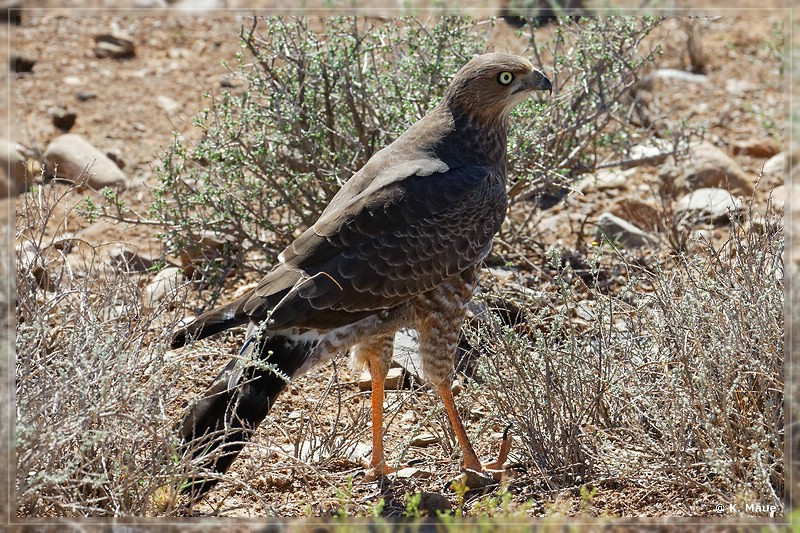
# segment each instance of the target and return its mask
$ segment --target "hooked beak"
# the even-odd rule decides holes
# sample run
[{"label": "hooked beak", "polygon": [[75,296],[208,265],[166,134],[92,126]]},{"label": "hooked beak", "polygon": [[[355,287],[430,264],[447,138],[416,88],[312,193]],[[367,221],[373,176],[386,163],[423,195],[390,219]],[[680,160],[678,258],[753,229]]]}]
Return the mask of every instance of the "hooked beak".
[{"label": "hooked beak", "polygon": [[549,78],[548,78],[541,72],[536,70],[531,74],[532,82],[530,86],[531,90],[548,90],[552,97],[552,84]]},{"label": "hooked beak", "polygon": [[541,71],[534,69],[528,77],[529,78],[516,89],[515,93],[539,90],[544,90],[549,91],[552,96],[552,86],[551,82]]}]

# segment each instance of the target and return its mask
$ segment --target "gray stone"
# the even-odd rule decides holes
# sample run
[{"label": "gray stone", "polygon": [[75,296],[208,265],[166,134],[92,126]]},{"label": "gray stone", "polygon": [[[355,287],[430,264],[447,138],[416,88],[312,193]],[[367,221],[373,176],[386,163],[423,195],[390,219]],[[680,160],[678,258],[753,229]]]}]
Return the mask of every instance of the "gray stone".
[{"label": "gray stone", "polygon": [[707,142],[699,142],[691,145],[688,150],[687,159],[678,162],[674,180],[675,190],[684,192],[704,188],[724,188],[730,191],[747,196],[752,194],[754,187],[754,180],[742,169],[740,165],[723,151],[715,146]]},{"label": "gray stone", "polygon": [[444,514],[450,514],[453,510],[452,505],[447,497],[441,494],[432,492],[422,492],[420,496],[419,509],[424,515],[435,517]]},{"label": "gray stone", "polygon": [[411,441],[409,445],[416,447],[427,447],[431,445],[435,444],[439,442],[439,438],[434,434],[425,432],[426,433],[420,433],[414,436]]},{"label": "gray stone", "polygon": [[696,84],[700,84],[704,85],[709,83],[708,77],[704,75],[691,73],[683,70],[667,68],[655,70],[650,76],[653,79],[662,80],[672,85],[681,83]]},{"label": "gray stone", "polygon": [[144,255],[124,247],[118,247],[110,253],[109,258],[110,263],[116,267],[128,272],[145,272],[152,269],[158,261],[158,258]]},{"label": "gray stone", "polygon": [[121,151],[117,149],[113,149],[106,152],[107,157],[113,161],[121,170],[124,170],[126,163],[122,156]]},{"label": "gray stone", "polygon": [[95,38],[96,44],[94,51],[95,55],[100,58],[112,58],[116,59],[135,57],[135,49],[134,42],[131,36],[126,33],[119,31],[113,31],[110,33],[97,35]]},{"label": "gray stone", "polygon": [[49,110],[49,114],[51,115],[53,124],[58,128],[62,130],[68,131],[74,126],[77,116],[75,112],[68,110],[64,105],[54,105]]},{"label": "gray stone", "polygon": [[232,255],[237,251],[238,243],[234,237],[227,235],[223,235],[203,229],[198,237],[192,239],[192,243],[184,247],[179,254],[182,263],[186,271],[187,275],[192,275],[194,271],[204,263],[222,257],[223,254]]},{"label": "gray stone", "polygon": [[75,95],[78,100],[83,102],[91,100],[96,98],[97,96],[96,94],[88,91],[78,91]]},{"label": "gray stone", "polygon": [[105,187],[116,187],[124,184],[126,179],[125,173],[107,156],[82,137],[73,133],[67,133],[52,140],[45,151],[44,156],[57,167],[59,178],[74,182],[79,185],[87,185],[96,189],[101,189]]},{"label": "gray stone", "polygon": [[747,80],[735,79],[727,79],[725,86],[726,91],[730,93],[738,96],[742,96],[746,93],[754,91],[759,89],[759,86],[752,82]]},{"label": "gray stone", "polygon": [[402,329],[395,334],[395,339],[393,357],[393,361],[405,370],[415,380],[422,381],[423,374],[421,357],[419,351],[417,332],[409,329]]},{"label": "gray stone", "polygon": [[637,171],[634,167],[626,170],[606,169],[602,169],[583,178],[576,183],[575,188],[579,191],[601,190],[616,189],[625,187]]},{"label": "gray stone", "polygon": [[180,108],[180,104],[173,99],[164,95],[160,95],[155,98],[158,106],[168,114],[173,114],[177,112]]},{"label": "gray stone", "polygon": [[653,138],[646,144],[639,144],[632,146],[627,157],[637,163],[630,163],[631,166],[644,164],[655,165],[663,163],[668,157],[672,155],[674,148],[673,144],[663,139]]},{"label": "gray stone", "polygon": [[785,180],[786,176],[786,168],[787,158],[785,152],[781,152],[768,159],[764,164],[762,168],[762,173],[764,178],[778,180]]},{"label": "gray stone", "polygon": [[152,282],[145,287],[143,294],[143,304],[146,309],[152,309],[156,307],[161,303],[174,295],[184,280],[184,276],[182,270],[176,267],[169,267],[162,270],[157,274]]},{"label": "gray stone", "polygon": [[426,479],[431,476],[431,472],[423,470],[413,467],[408,467],[397,470],[393,475],[400,479]]},{"label": "gray stone", "polygon": [[18,194],[25,191],[31,183],[27,169],[27,160],[24,147],[8,139],[0,139],[0,177],[6,180],[0,179],[0,198]]},{"label": "gray stone", "polygon": [[104,187],[116,187],[123,186],[126,180],[126,176],[118,166],[103,153],[82,137],[75,134],[64,134],[52,140],[45,151],[45,157],[57,167],[58,178],[74,182],[79,185],[87,185],[98,190]]},{"label": "gray stone", "polygon": [[[405,380],[405,373],[403,369],[398,367],[392,367],[389,370],[385,379],[384,386],[384,390],[400,390],[404,388]],[[368,370],[364,370],[360,376],[358,384],[360,390],[371,390],[371,376]]]},{"label": "gray stone", "polygon": [[781,185],[774,188],[771,193],[770,197],[773,208],[778,211],[784,212],[787,200],[787,190],[785,185]]},{"label": "gray stone", "polygon": [[716,188],[701,188],[683,196],[677,200],[674,209],[675,213],[687,217],[691,217],[711,221],[715,221],[726,217],[730,214],[734,215],[743,209],[743,204],[740,198],[734,197],[729,191]]},{"label": "gray stone", "polygon": [[32,73],[34,67],[36,63],[36,60],[27,56],[18,53],[14,53],[11,58],[10,63],[10,69],[14,72],[19,74],[28,73]]},{"label": "gray stone", "polygon": [[347,458],[354,463],[358,463],[363,458],[368,457],[371,452],[372,448],[371,446],[364,443],[359,442],[352,446],[352,448],[346,451]]},{"label": "gray stone", "polygon": [[629,248],[636,248],[657,243],[657,239],[648,233],[627,221],[607,212],[603,212],[598,218],[596,224],[596,232],[599,238],[604,237],[613,243],[618,243],[624,247]]}]

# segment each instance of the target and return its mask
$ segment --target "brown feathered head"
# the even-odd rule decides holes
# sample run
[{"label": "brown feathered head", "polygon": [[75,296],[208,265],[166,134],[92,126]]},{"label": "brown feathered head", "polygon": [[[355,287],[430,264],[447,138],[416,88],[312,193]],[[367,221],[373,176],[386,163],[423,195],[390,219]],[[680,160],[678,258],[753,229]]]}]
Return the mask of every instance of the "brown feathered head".
[{"label": "brown feathered head", "polygon": [[538,70],[525,58],[508,54],[491,53],[477,56],[460,69],[454,77],[443,99],[443,105],[447,106],[456,114],[463,114],[490,124],[498,120],[504,121],[512,109],[526,98],[533,90],[547,90],[552,92],[551,82],[542,72]]}]

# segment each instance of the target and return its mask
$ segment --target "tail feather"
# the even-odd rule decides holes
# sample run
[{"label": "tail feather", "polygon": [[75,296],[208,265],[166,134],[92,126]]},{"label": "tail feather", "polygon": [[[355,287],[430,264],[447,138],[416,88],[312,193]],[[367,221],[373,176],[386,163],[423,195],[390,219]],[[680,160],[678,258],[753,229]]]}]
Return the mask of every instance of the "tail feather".
[{"label": "tail feather", "polygon": [[[314,346],[314,341],[293,339],[285,336],[273,336],[262,341],[257,362],[244,367],[239,359],[234,359],[226,366],[200,400],[191,407],[181,422],[178,433],[182,444],[182,452],[191,456],[199,467],[221,474],[226,472],[250,437],[266,416],[278,396],[287,386],[287,377],[294,377],[305,362]],[[218,482],[214,477],[195,475],[180,490],[191,495],[192,499],[199,499]],[[251,338],[245,346],[244,355],[256,345]]]},{"label": "tail feather", "polygon": [[183,347],[189,339],[198,340],[215,334],[230,328],[246,324],[250,321],[250,317],[244,312],[244,307],[250,295],[244,297],[202,314],[189,324],[179,329],[173,334],[170,345],[173,349]]}]

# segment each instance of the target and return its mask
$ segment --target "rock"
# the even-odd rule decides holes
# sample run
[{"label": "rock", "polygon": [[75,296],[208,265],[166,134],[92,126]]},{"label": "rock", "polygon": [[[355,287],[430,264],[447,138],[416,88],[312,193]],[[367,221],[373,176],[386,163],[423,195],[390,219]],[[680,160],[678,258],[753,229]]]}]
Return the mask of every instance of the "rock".
[{"label": "rock", "polygon": [[95,55],[99,58],[112,58],[117,59],[135,57],[135,49],[134,42],[131,36],[126,33],[119,31],[113,31],[110,33],[97,35],[95,38],[96,45],[94,51]]},{"label": "rock", "polygon": [[78,91],[75,95],[78,100],[83,102],[88,101],[94,99],[97,95],[94,93],[86,91]]},{"label": "rock", "polygon": [[575,188],[580,191],[615,189],[625,187],[637,171],[634,167],[626,170],[604,169],[600,170],[596,173],[590,174],[580,180],[575,184]]},{"label": "rock", "polygon": [[419,347],[417,337],[417,332],[409,329],[402,329],[395,334],[395,339],[393,357],[393,361],[406,371],[412,379],[422,382],[423,371],[422,370],[422,361],[419,352]]},{"label": "rock", "polygon": [[596,316],[593,306],[591,302],[587,300],[582,301],[578,302],[574,309],[574,313],[576,317],[591,323],[595,320]]},{"label": "rock", "polygon": [[751,139],[739,141],[732,144],[732,151],[734,155],[744,155],[756,158],[768,158],[776,155],[779,151],[779,147],[775,142],[770,139]]},{"label": "rock", "polygon": [[116,164],[119,169],[124,170],[126,163],[122,157],[122,153],[118,149],[114,149],[106,152],[106,156]]},{"label": "rock", "polygon": [[762,168],[762,177],[776,181],[783,181],[786,177],[786,173],[787,159],[784,151],[773,156],[765,162]]},{"label": "rock", "polygon": [[634,145],[630,150],[627,159],[632,162],[627,165],[627,169],[633,166],[648,165],[661,165],[667,158],[673,154],[674,146],[669,142],[663,139],[654,138],[647,144],[642,144]]},{"label": "rock", "polygon": [[662,173],[662,179],[671,192],[686,192],[702,188],[724,188],[732,192],[749,197],[754,190],[754,180],[744,172],[740,165],[723,151],[708,142],[700,142],[690,146],[686,158],[667,168]]},{"label": "rock", "polygon": [[15,195],[25,191],[32,182],[35,171],[32,167],[30,172],[27,164],[26,149],[20,145],[8,139],[0,139],[0,177],[5,179],[0,179],[0,198],[3,198],[10,194]]},{"label": "rock", "polygon": [[389,369],[385,381],[384,386],[385,390],[400,390],[404,388],[405,384],[405,373],[403,369],[398,367],[393,367]]},{"label": "rock", "polygon": [[775,210],[781,212],[785,212],[785,208],[788,196],[787,191],[785,185],[781,185],[774,188],[771,193],[770,198],[771,203]]},{"label": "rock", "polygon": [[246,82],[243,78],[235,74],[224,74],[221,79],[220,83],[221,87],[226,88],[236,88],[244,86]]},{"label": "rock", "polygon": [[741,199],[734,197],[729,191],[716,188],[702,188],[685,195],[677,200],[674,210],[676,214],[680,215],[708,220],[712,222],[727,217],[729,214],[734,215],[741,211],[743,207]]},{"label": "rock", "polygon": [[739,96],[743,96],[745,93],[754,91],[759,89],[759,86],[752,82],[746,80],[734,79],[727,79],[725,86],[726,91],[732,94]]},{"label": "rock", "polygon": [[605,238],[612,243],[618,243],[627,248],[636,248],[657,243],[657,239],[648,233],[623,219],[608,212],[604,212],[598,218],[596,224],[596,232],[599,238]]},{"label": "rock", "polygon": [[413,467],[408,467],[397,470],[393,475],[400,479],[426,479],[431,476],[431,472],[423,470]]},{"label": "rock", "polygon": [[648,231],[655,232],[661,224],[661,217],[657,208],[653,205],[635,198],[625,197],[617,200],[608,208],[608,212],[633,224],[638,227]]},{"label": "rock", "polygon": [[212,261],[221,257],[224,255],[230,257],[234,256],[238,249],[238,243],[234,237],[227,235],[223,235],[211,231],[203,230],[191,245],[187,245],[180,251],[179,255],[187,275],[192,275],[196,269],[204,263]]},{"label": "rock", "polygon": [[50,108],[48,112],[51,115],[53,124],[58,128],[65,131],[69,131],[74,126],[77,116],[75,112],[69,110],[65,107],[61,105],[55,105]]},{"label": "rock", "polygon": [[416,422],[417,418],[416,412],[412,410],[409,410],[405,412],[401,418],[401,422],[407,424],[411,424]]},{"label": "rock", "polygon": [[31,73],[36,63],[36,60],[18,53],[14,53],[10,60],[10,67],[11,71],[19,74],[24,73]]},{"label": "rock", "polygon": [[167,96],[163,95],[156,96],[157,105],[168,114],[173,114],[180,109],[180,104],[173,99]]},{"label": "rock", "polygon": [[[406,383],[404,369],[397,367],[389,368],[384,384],[384,390],[399,390],[403,389]],[[365,391],[371,390],[371,376],[368,370],[364,370],[360,375],[358,383],[359,389]]]},{"label": "rock", "polygon": [[53,139],[48,146],[44,154],[46,158],[57,166],[58,178],[68,180],[82,186],[84,184],[96,189],[100,189],[104,187],[116,187],[124,185],[126,178],[125,174],[109,158],[81,136],[74,134],[66,134]]},{"label": "rock", "polygon": [[15,250],[17,262],[21,271],[21,277],[17,281],[20,290],[27,290],[27,285],[22,285],[28,282],[26,274],[30,274],[33,282],[40,289],[46,291],[52,291],[57,288],[57,284],[45,265],[45,260],[42,253],[31,243],[26,242],[17,245]]},{"label": "rock", "polygon": [[157,274],[152,282],[145,287],[142,297],[145,309],[153,309],[168,298],[173,296],[184,280],[184,276],[182,270],[177,267],[168,267],[163,269]]},{"label": "rock", "polygon": [[709,83],[708,77],[704,75],[691,73],[683,70],[667,68],[655,70],[649,77],[650,79],[663,81],[670,86],[677,85],[681,83],[696,84],[704,85]]},{"label": "rock", "polygon": [[371,446],[361,442],[357,442],[352,448],[349,452],[346,452],[347,457],[350,461],[355,463],[359,463],[361,459],[369,456],[371,452],[372,448]]},{"label": "rock", "polygon": [[109,260],[112,265],[127,272],[146,272],[153,269],[160,259],[141,254],[122,246],[112,251],[109,256]]},{"label": "rock", "polygon": [[54,237],[50,245],[54,249],[58,250],[66,254],[70,253],[74,246],[80,243],[80,239],[76,237],[74,233],[68,232],[64,232],[59,235]]},{"label": "rock", "polygon": [[420,495],[420,499],[418,507],[421,514],[434,517],[444,514],[452,514],[453,510],[452,506],[448,498],[441,494],[430,492],[422,492]]},{"label": "rock", "polygon": [[416,447],[427,447],[431,445],[435,444],[439,442],[439,438],[431,433],[420,433],[414,436],[411,441],[409,445]]}]

